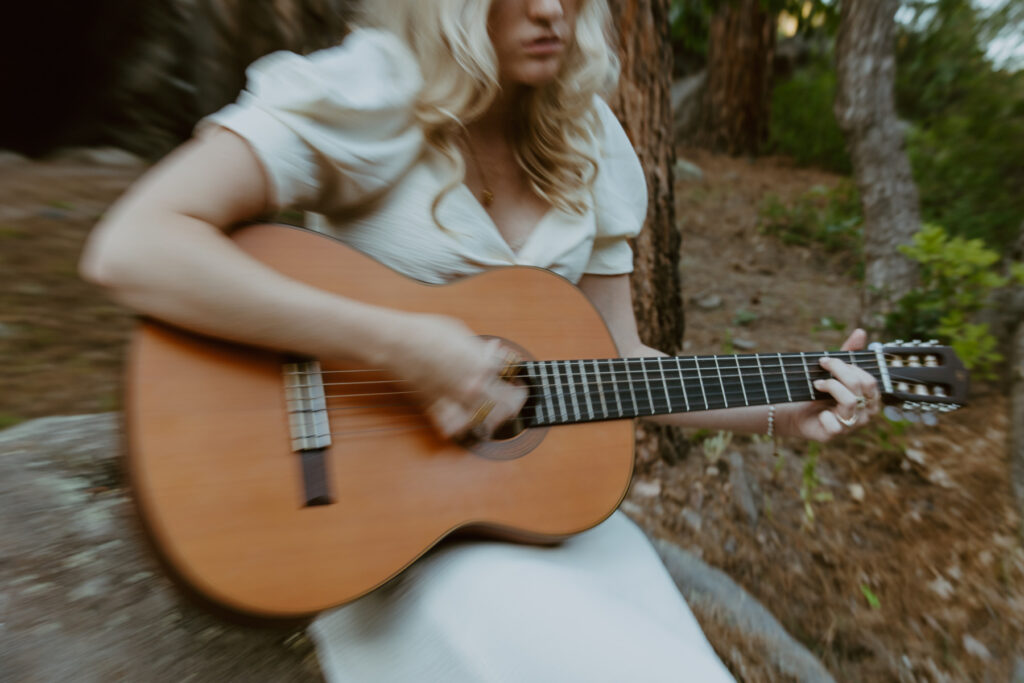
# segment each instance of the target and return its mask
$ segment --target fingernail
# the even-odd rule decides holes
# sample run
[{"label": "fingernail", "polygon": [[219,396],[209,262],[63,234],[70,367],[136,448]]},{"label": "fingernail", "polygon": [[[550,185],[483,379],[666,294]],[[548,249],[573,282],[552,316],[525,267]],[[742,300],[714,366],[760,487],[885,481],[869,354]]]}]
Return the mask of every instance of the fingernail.
[{"label": "fingernail", "polygon": [[818,389],[822,389],[825,385],[825,381],[823,380],[815,380],[813,383],[814,387]]}]

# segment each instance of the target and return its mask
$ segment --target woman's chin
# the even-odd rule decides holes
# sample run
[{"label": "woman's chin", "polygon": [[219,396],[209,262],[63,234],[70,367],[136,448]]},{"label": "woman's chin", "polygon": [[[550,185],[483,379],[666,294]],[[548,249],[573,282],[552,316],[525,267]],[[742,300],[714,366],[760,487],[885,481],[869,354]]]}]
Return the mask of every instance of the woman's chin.
[{"label": "woman's chin", "polygon": [[537,60],[533,63],[524,64],[513,73],[509,75],[508,81],[528,87],[541,87],[549,84],[556,80],[561,66],[560,60],[550,59],[552,60]]}]

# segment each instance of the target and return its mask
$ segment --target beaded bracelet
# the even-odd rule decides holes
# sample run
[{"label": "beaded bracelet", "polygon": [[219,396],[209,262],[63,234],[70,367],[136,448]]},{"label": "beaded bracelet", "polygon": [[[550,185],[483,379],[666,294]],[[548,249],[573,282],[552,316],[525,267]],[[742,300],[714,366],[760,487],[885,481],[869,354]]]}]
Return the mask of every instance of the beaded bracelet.
[{"label": "beaded bracelet", "polygon": [[766,434],[769,438],[774,436],[774,431],[775,409],[776,411],[775,405],[769,405],[768,420],[768,424]]}]

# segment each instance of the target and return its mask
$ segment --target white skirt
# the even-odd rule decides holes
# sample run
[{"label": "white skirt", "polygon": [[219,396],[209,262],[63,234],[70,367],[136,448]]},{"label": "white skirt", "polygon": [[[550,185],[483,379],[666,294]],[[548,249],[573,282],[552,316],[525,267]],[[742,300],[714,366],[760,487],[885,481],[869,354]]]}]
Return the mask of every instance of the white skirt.
[{"label": "white skirt", "polygon": [[350,605],[319,615],[310,628],[326,679],[334,682],[560,682],[683,681],[716,682],[733,680],[714,652],[645,535],[623,514],[617,512],[602,524],[555,547],[539,547],[487,541],[450,542],[415,564],[396,580]]}]

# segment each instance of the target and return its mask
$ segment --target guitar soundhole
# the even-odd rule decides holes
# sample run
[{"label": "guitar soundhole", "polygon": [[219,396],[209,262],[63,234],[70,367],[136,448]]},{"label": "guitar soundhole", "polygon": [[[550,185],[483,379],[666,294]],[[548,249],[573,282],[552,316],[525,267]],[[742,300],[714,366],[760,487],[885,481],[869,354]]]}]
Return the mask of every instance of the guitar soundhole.
[{"label": "guitar soundhole", "polygon": [[[525,428],[521,420],[512,420],[502,425],[494,434],[491,439],[484,441],[473,441],[465,443],[464,447],[475,454],[489,459],[508,460],[522,457],[536,448],[543,441],[549,427],[541,427]],[[485,339],[498,339],[505,346],[513,350],[525,361],[535,359],[527,350],[514,342],[504,338],[487,335],[480,335]]]}]

